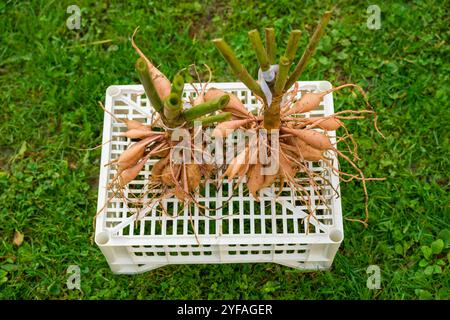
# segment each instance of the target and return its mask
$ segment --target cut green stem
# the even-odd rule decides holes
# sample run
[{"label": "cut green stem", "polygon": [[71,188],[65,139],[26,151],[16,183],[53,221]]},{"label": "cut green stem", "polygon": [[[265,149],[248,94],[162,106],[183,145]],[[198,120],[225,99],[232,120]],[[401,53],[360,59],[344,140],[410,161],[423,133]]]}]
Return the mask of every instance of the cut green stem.
[{"label": "cut green stem", "polygon": [[276,76],[276,79],[274,87],[274,92],[276,96],[281,94],[283,93],[285,84],[287,80],[289,69],[291,65],[291,60],[289,60],[286,56],[282,56],[280,59],[279,64],[279,68],[278,72]]},{"label": "cut green stem", "polygon": [[138,58],[135,65],[137,71],[141,82],[144,88],[146,94],[155,110],[160,113],[163,111],[163,103],[160,97],[155,88],[151,75],[149,71],[148,66],[144,58]]},{"label": "cut green stem", "polygon": [[213,42],[224,58],[228,63],[231,68],[237,77],[256,95],[260,97],[265,101],[265,96],[262,90],[259,85],[251,76],[245,68],[239,61],[234,53],[227,43],[226,43],[224,39],[220,38],[218,39],[214,39]]},{"label": "cut green stem", "polygon": [[182,95],[184,88],[184,77],[179,73],[174,76],[171,88],[171,92],[169,96],[165,101],[164,106],[164,114],[166,121],[169,126],[175,126],[179,124],[182,120],[180,116],[183,109]]},{"label": "cut green stem", "polygon": [[262,71],[267,71],[270,67],[269,59],[266,51],[261,40],[260,34],[259,34],[258,30],[255,29],[248,32],[248,36],[251,43],[255,51],[256,56],[259,64]]},{"label": "cut green stem", "polygon": [[324,30],[330,19],[332,11],[327,11],[323,15],[319,24],[316,28],[314,33],[311,38],[300,60],[285,85],[285,90],[288,90],[294,83],[294,82],[298,80],[302,73],[307,63],[314,52],[318,43],[320,39],[323,34]]},{"label": "cut green stem", "polygon": [[172,92],[182,95],[184,88],[185,81],[183,76],[182,75],[178,73],[174,78],[172,82]]},{"label": "cut green stem", "polygon": [[232,115],[231,112],[222,112],[222,113],[215,115],[208,116],[201,118],[195,120],[195,122],[199,121],[203,127],[204,126],[209,125],[214,123],[221,122],[225,121],[230,120]]},{"label": "cut green stem", "polygon": [[300,39],[302,34],[300,30],[292,30],[290,34],[284,56],[286,57],[292,62],[295,58],[295,54],[296,54]]},{"label": "cut green stem", "polygon": [[269,61],[270,64],[274,64],[276,60],[276,47],[275,30],[272,28],[265,28],[265,34],[266,48],[267,54]]},{"label": "cut green stem", "polygon": [[287,81],[290,67],[295,57],[301,35],[301,31],[297,30],[292,30],[290,34],[284,56],[281,57],[279,63],[279,70],[277,74],[275,84],[273,90],[276,95],[282,95],[284,91],[285,85]]},{"label": "cut green stem", "polygon": [[182,110],[182,102],[180,98],[180,94],[172,92],[169,96],[165,101],[164,108],[164,115],[166,119],[167,119],[169,124],[176,124]]},{"label": "cut green stem", "polygon": [[224,95],[220,97],[200,104],[184,111],[182,115],[186,121],[192,121],[200,117],[210,113],[221,109],[227,105],[230,99],[230,95]]}]

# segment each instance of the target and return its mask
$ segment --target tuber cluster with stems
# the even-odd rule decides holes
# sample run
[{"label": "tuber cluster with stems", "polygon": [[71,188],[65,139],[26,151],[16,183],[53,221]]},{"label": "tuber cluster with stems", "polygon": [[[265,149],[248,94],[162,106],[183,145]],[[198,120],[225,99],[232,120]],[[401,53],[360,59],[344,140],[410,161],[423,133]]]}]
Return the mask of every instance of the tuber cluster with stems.
[{"label": "tuber cluster with stems", "polygon": [[[274,28],[265,28],[265,48],[257,30],[248,31],[248,36],[254,50],[262,77],[255,80],[239,60],[235,53],[223,38],[214,39],[213,42],[234,73],[252,92],[261,104],[261,116],[223,122],[218,125],[215,131],[216,137],[222,137],[231,129],[236,129],[245,126],[244,130],[275,130],[279,133],[275,141],[271,138],[264,144],[258,143],[258,148],[264,148],[266,153],[276,154],[278,172],[271,174],[264,174],[264,163],[258,158],[261,150],[253,151],[247,148],[228,165],[224,175],[230,178],[246,178],[249,191],[256,199],[260,190],[279,181],[281,190],[284,184],[290,186],[305,203],[310,213],[309,218],[314,217],[314,209],[311,205],[311,194],[296,177],[299,173],[306,174],[308,183],[313,189],[316,196],[325,203],[322,192],[326,186],[331,186],[330,182],[309,168],[308,161],[321,162],[329,171],[340,175],[341,179],[345,181],[356,179],[361,180],[365,196],[365,219],[352,219],[368,225],[368,197],[366,180],[381,180],[376,178],[366,178],[355,162],[358,158],[357,145],[342,120],[359,119],[362,115],[373,114],[375,129],[381,134],[377,127],[376,114],[371,107],[362,88],[355,84],[346,84],[321,92],[302,92],[301,99],[297,98],[298,89],[297,82],[314,52],[333,12],[327,10],[321,18],[300,59],[291,72],[302,33],[298,30],[291,30],[284,53],[276,61],[277,51]],[[358,90],[363,96],[367,106],[366,110],[357,111],[351,110],[342,111],[326,117],[308,118],[302,115],[319,108],[325,95],[350,87]],[[350,163],[357,173],[351,174],[339,171],[333,165],[331,155],[334,153],[338,157]],[[344,129],[345,135],[337,138],[335,145],[330,141],[329,133],[340,128]],[[348,140],[354,146],[350,149],[350,156],[337,149],[336,143],[348,144]],[[268,73],[277,61],[278,65],[273,76]]]}]

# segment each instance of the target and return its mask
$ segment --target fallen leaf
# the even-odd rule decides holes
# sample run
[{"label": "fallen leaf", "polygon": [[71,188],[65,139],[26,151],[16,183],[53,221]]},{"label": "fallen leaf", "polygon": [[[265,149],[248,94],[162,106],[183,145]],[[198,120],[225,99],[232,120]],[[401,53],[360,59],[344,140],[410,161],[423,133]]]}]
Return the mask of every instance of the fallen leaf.
[{"label": "fallen leaf", "polygon": [[21,243],[22,245],[24,239],[24,235],[20,232],[19,231],[15,231],[13,240],[13,244],[17,246],[17,247],[21,246]]}]

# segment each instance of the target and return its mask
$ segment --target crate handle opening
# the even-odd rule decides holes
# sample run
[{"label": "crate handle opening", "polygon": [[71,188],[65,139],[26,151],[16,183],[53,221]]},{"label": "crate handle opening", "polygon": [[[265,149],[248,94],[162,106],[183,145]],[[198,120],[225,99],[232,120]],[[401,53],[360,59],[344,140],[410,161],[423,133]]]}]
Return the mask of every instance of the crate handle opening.
[{"label": "crate handle opening", "polygon": [[109,242],[110,238],[110,236],[108,232],[104,231],[97,234],[95,240],[97,244],[98,245],[100,246],[105,245]]},{"label": "crate handle opening", "polygon": [[330,231],[329,236],[330,240],[337,243],[341,242],[343,239],[343,234],[340,230],[336,229],[334,229]]}]

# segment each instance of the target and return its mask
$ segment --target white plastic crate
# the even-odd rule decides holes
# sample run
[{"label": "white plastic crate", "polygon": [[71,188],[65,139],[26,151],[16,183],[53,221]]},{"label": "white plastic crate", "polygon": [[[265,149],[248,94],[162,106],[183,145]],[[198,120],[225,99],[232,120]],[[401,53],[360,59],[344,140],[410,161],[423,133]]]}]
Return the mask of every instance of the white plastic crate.
[{"label": "white plastic crate", "polygon": [[[118,157],[131,141],[118,135],[125,130],[125,125],[117,122],[105,112],[103,134],[103,142],[98,199],[98,210],[105,208],[96,220],[95,240],[106,258],[113,272],[123,274],[140,273],[170,264],[247,263],[272,262],[304,270],[329,269],[343,238],[343,229],[338,177],[319,163],[309,163],[310,168],[323,172],[337,193],[327,186],[321,197],[328,203],[323,203],[308,186],[316,219],[306,219],[308,212],[303,203],[292,196],[292,190],[285,186],[278,196],[279,189],[274,186],[261,190],[260,202],[254,200],[242,183],[235,189],[236,180],[229,182],[225,179],[217,192],[213,181],[207,182],[202,196],[198,197],[197,201],[209,208],[220,208],[216,210],[203,210],[193,205],[184,207],[175,197],[163,200],[164,211],[160,206],[148,205],[143,208],[129,208],[119,196],[107,201],[113,194],[106,187],[117,172],[105,164]],[[147,123],[151,122],[151,108],[141,85],[110,86],[106,93],[106,109],[119,118],[127,117]],[[251,109],[257,107],[257,101],[242,83],[211,83],[208,87],[216,87],[235,94]],[[140,176],[133,181],[125,191],[127,198],[139,194],[149,176],[154,160],[146,164]],[[328,94],[319,108],[306,116],[320,116],[333,114],[333,103],[332,94]],[[313,91],[330,89],[331,84],[326,81],[298,82],[300,90]],[[196,96],[190,85],[186,85],[184,94]],[[151,193],[156,193],[160,190],[152,190],[146,197],[151,204]],[[334,157],[333,165],[337,168],[339,163]],[[334,132],[329,132],[334,143]],[[170,217],[165,212],[175,216]]]}]

